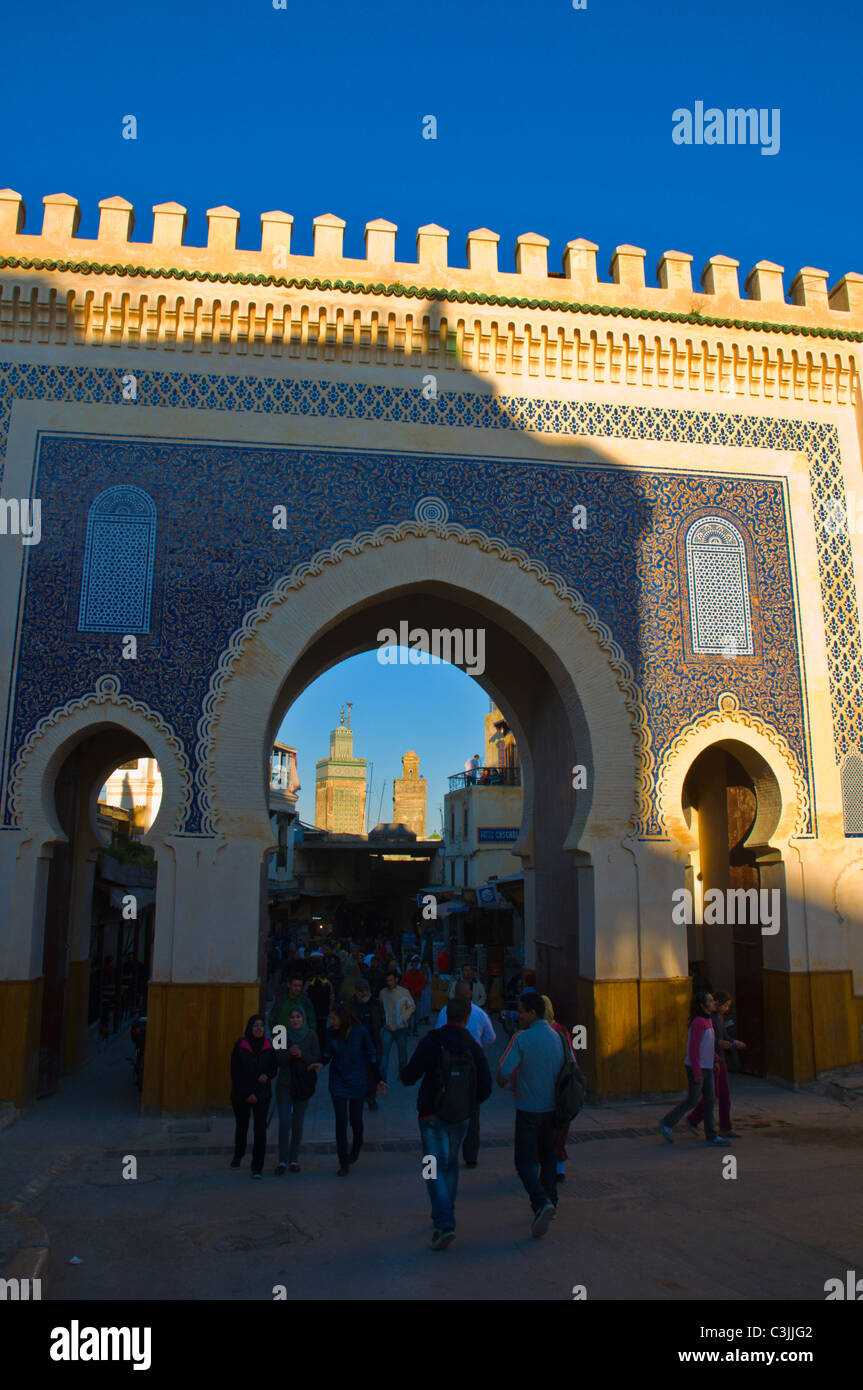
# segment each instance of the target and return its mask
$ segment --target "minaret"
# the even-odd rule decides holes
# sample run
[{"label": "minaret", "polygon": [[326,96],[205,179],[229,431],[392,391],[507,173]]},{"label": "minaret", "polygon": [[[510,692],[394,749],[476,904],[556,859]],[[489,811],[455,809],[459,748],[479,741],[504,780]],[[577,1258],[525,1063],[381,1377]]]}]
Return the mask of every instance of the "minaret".
[{"label": "minaret", "polygon": [[485,765],[492,768],[501,767],[513,767],[519,765],[519,756],[514,736],[498,707],[493,705],[490,711],[485,717]]},{"label": "minaret", "polygon": [[426,806],[427,788],[426,779],[419,777],[419,759],[417,754],[411,750],[404,754],[402,760],[402,778],[394,779],[393,804],[393,823],[402,823],[415,832],[419,840],[424,840],[426,835]]},{"label": "minaret", "polygon": [[332,730],[330,736],[330,754],[328,758],[318,760],[316,764],[316,786],[315,823],[317,827],[335,833],[363,834],[365,818],[366,782],[366,759],[353,757],[353,731],[345,725],[344,709],[342,708],[339,726]]}]

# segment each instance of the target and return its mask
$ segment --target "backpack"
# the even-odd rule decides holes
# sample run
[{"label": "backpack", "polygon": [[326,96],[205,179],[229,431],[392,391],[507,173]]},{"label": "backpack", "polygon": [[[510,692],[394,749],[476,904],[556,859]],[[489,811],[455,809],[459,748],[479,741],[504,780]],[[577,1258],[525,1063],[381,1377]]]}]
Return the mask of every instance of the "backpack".
[{"label": "backpack", "polygon": [[564,1045],[564,1060],[555,1082],[555,1125],[559,1128],[566,1126],[577,1116],[583,1106],[587,1088],[586,1079],[571,1054],[568,1046]]},{"label": "backpack", "polygon": [[289,1086],[291,1099],[298,1102],[308,1101],[315,1092],[317,1081],[317,1072],[308,1070],[308,1064],[304,1059],[291,1057],[290,1062],[290,1081]]},{"label": "backpack", "polygon": [[455,1124],[469,1119],[476,1103],[477,1083],[477,1070],[471,1047],[461,1052],[452,1052],[441,1042],[436,1080],[434,1113],[446,1124]]}]

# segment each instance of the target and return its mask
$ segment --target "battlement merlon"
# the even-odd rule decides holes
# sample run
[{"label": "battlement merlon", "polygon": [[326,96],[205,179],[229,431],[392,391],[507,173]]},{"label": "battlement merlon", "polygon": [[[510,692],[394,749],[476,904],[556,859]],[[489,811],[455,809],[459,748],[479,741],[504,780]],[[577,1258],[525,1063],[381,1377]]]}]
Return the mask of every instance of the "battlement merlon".
[{"label": "battlement merlon", "polygon": [[514,272],[499,269],[499,234],[482,227],[467,234],[467,269],[448,265],[448,230],[432,223],[417,230],[415,262],[396,261],[396,225],[380,219],[365,224],[365,259],[343,256],[344,220],[328,213],[313,219],[313,254],[300,256],[291,251],[293,216],[279,210],[261,213],[261,250],[237,249],[240,213],[226,206],[209,208],[207,247],[193,247],[184,243],[188,211],[178,202],[154,205],[152,241],[131,242],[135,210],[123,197],[101,200],[99,229],[96,239],[79,238],[80,209],[77,200],[66,194],[46,195],[41,233],[24,232],[25,210],[21,194],[0,189],[0,259],[18,263],[9,268],[21,273],[43,274],[72,267],[135,267],[147,271],[188,271],[207,277],[264,276],[275,279],[340,280],[371,287],[380,284],[474,293],[505,298],[566,302],[742,321],[850,331],[863,331],[863,274],[848,272],[828,290],[829,272],[804,266],[790,281],[790,304],[785,301],[782,266],[760,260],[745,279],[745,296],[740,295],[737,260],[721,255],[710,257],[696,289],[692,284],[691,254],[666,250],[657,264],[658,288],[645,285],[645,249],[625,244],[614,249],[610,263],[610,283],[597,279],[596,244],[581,238],[566,243],[562,256],[563,274],[548,271],[548,239],[530,232],[516,238]]}]

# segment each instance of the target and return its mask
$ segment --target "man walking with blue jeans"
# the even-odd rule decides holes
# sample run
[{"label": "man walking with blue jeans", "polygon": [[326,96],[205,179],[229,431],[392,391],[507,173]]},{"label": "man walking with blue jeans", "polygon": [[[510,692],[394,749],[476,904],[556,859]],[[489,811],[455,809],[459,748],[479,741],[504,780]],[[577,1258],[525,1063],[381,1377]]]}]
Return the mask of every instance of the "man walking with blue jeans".
[{"label": "man walking with blue jeans", "polygon": [[379,1000],[384,1010],[384,1019],[381,1031],[381,1042],[382,1052],[380,1065],[381,1079],[386,1082],[388,1072],[389,1058],[394,1042],[398,1050],[398,1062],[399,1072],[407,1063],[408,1024],[416,1008],[414,1001],[409,991],[398,983],[398,977],[395,970],[391,969],[387,972],[385,987],[380,991]]},{"label": "man walking with blue jeans", "polygon": [[421,1040],[400,1076],[405,1085],[413,1084],[422,1077],[417,1103],[422,1149],[423,1176],[428,1186],[433,1222],[432,1250],[445,1250],[455,1237],[455,1204],[458,1184],[459,1154],[474,1105],[479,1106],[491,1094],[491,1074],[482,1050],[467,1030],[470,1002],[458,997],[447,1004],[447,1024],[434,1029]]},{"label": "man walking with blue jeans", "polygon": [[[529,989],[519,997],[518,1020],[521,1031],[516,1033],[500,1061],[498,1072],[498,1083],[506,1087],[515,1076],[516,1117],[514,1151],[516,1169],[529,1197],[534,1214],[532,1236],[543,1237],[556,1214],[557,1198],[555,1145],[555,1115],[556,1081],[565,1060],[563,1041],[545,1020],[545,1004],[541,994]],[[539,1176],[536,1170],[537,1152],[540,1165]]]}]

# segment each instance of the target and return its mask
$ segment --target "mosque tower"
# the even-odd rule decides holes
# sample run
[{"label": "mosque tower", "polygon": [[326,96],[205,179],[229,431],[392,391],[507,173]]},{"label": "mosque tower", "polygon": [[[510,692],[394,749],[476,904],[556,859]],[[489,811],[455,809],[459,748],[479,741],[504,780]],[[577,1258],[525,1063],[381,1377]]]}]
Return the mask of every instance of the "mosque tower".
[{"label": "mosque tower", "polygon": [[402,756],[402,777],[393,780],[393,823],[403,824],[415,832],[418,840],[424,840],[426,836],[426,808],[427,788],[426,779],[419,776],[419,756],[412,749]]},{"label": "mosque tower", "polygon": [[367,782],[367,764],[365,759],[353,757],[353,732],[350,727],[350,704],[348,704],[348,722],[345,726],[345,714],[342,708],[339,726],[330,732],[330,757],[317,760],[316,768],[315,824],[319,828],[334,833],[362,835],[364,831]]}]

